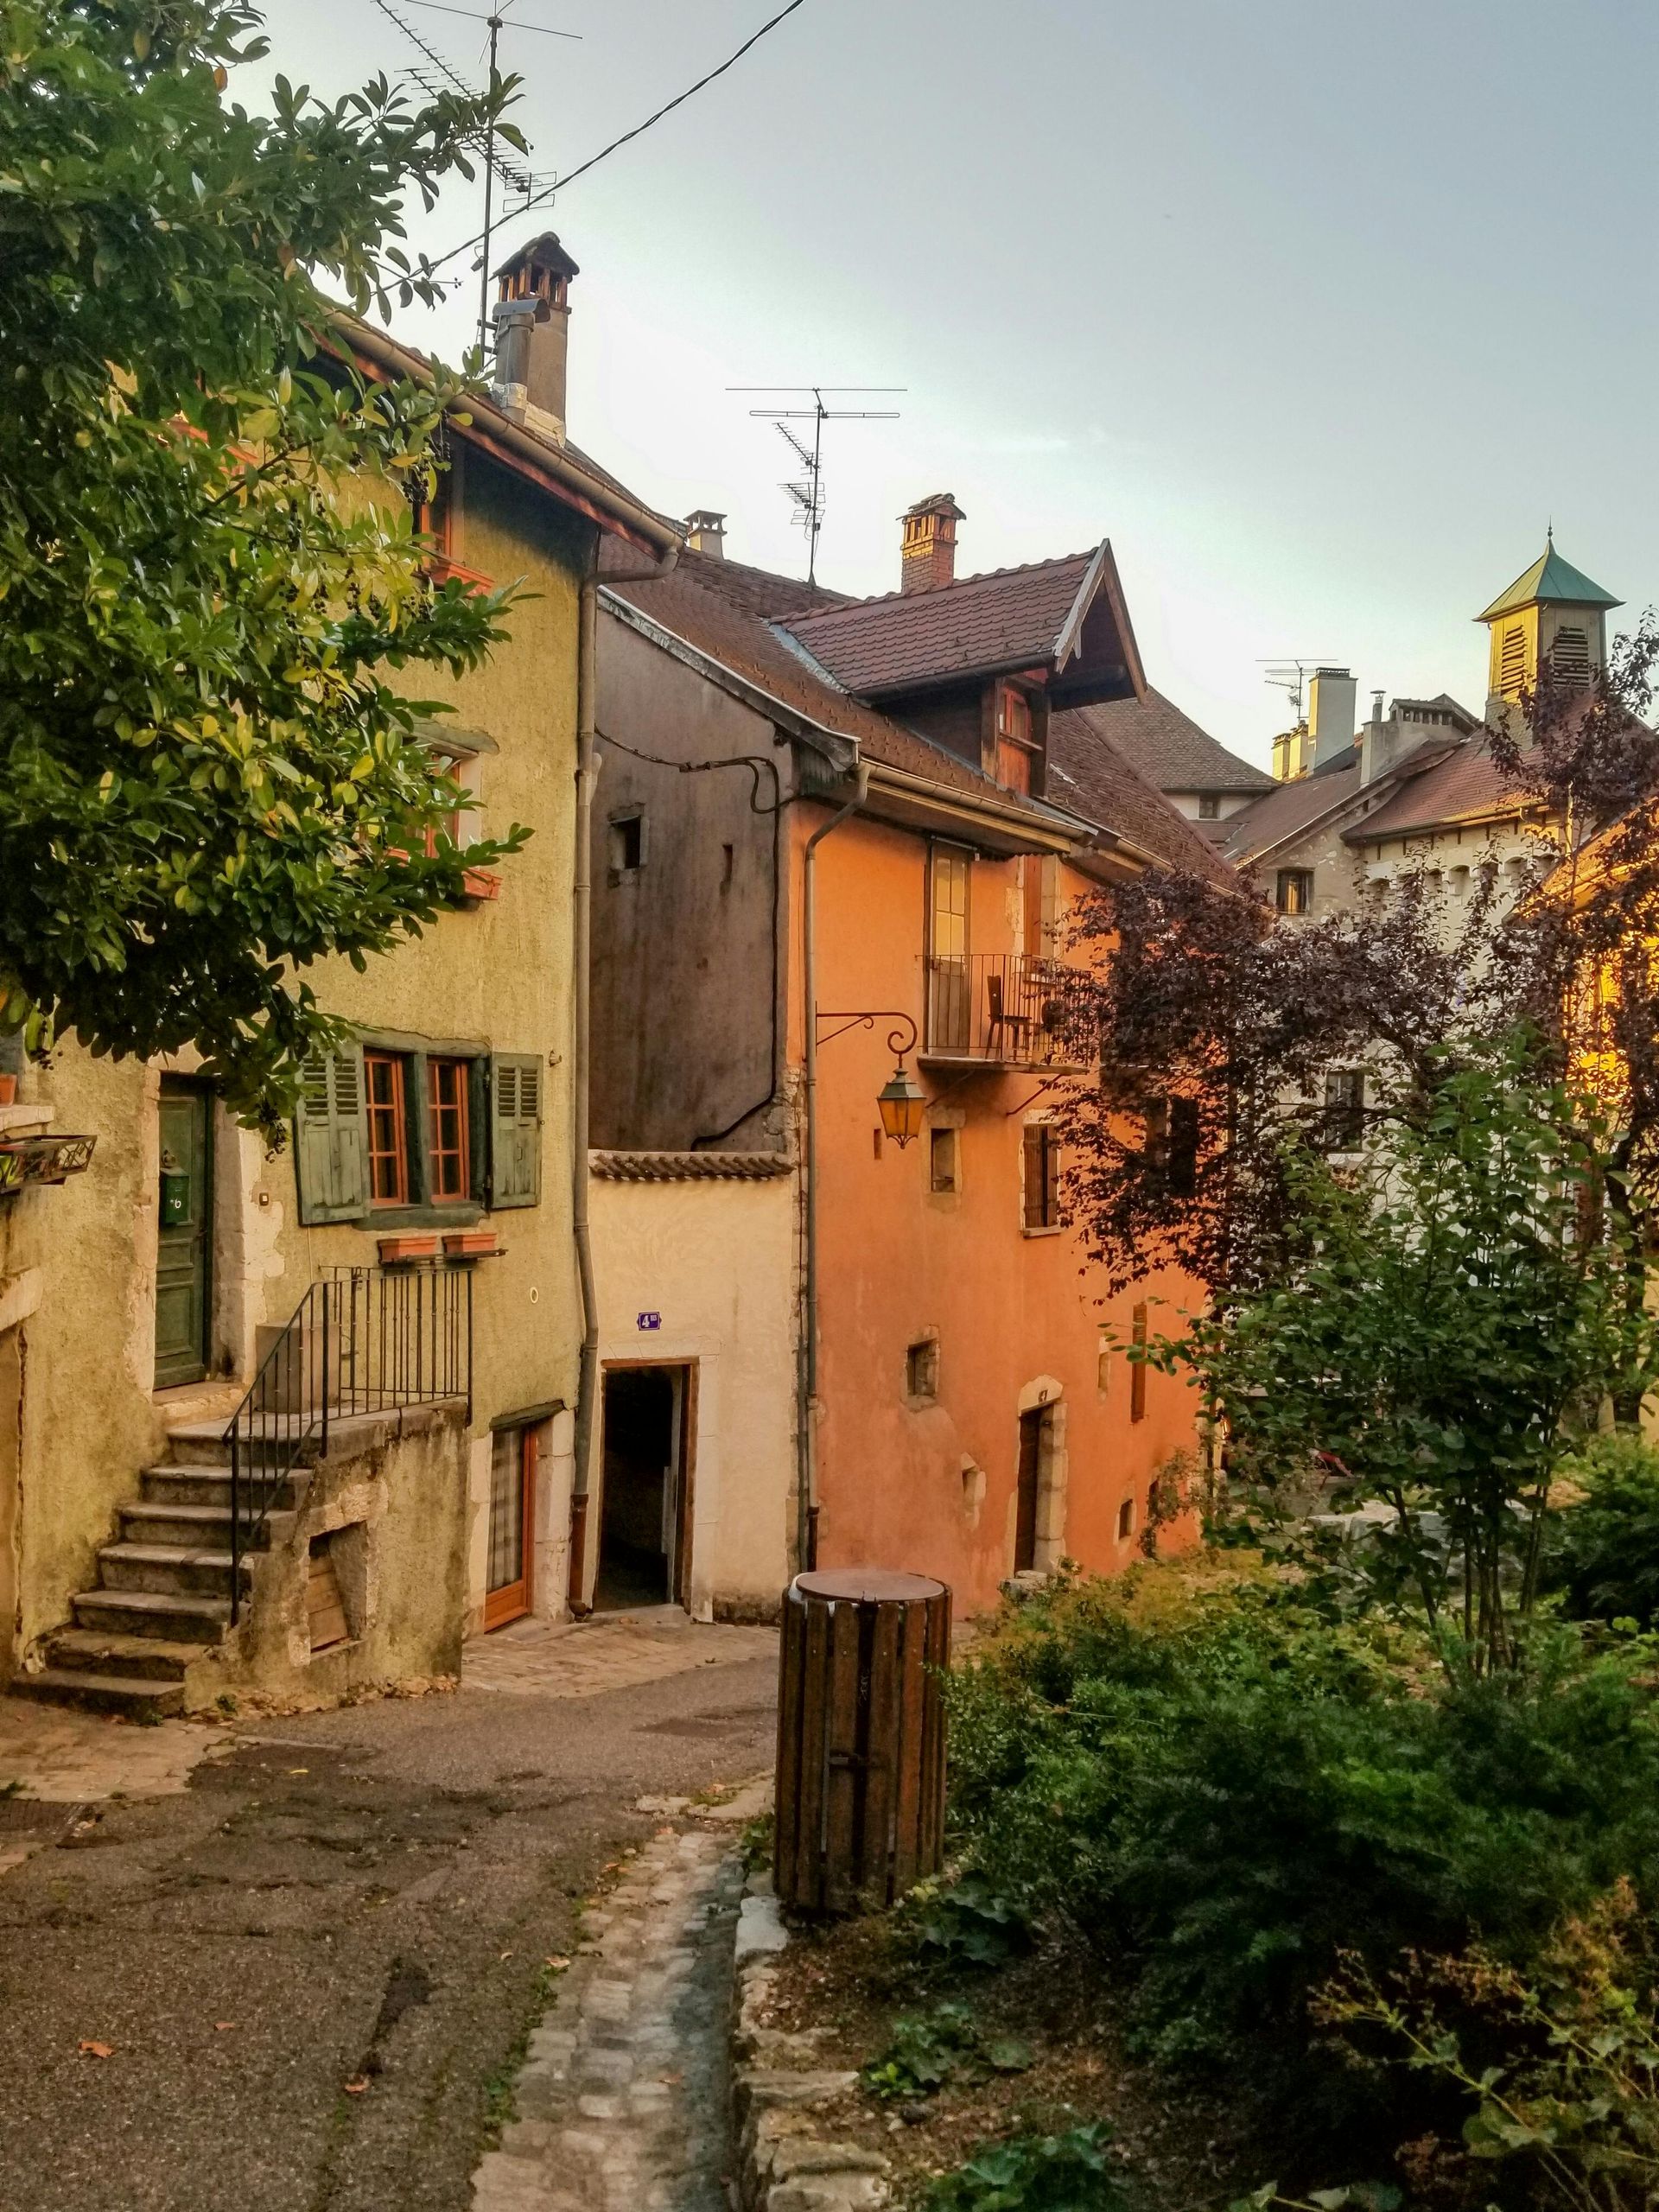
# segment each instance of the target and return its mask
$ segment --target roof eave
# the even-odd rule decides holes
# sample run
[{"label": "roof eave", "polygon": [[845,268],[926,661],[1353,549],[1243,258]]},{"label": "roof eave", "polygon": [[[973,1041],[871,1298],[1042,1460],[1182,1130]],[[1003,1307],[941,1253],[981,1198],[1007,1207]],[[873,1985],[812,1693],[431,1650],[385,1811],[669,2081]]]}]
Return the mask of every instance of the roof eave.
[{"label": "roof eave", "polygon": [[[489,400],[475,394],[448,410],[448,421],[458,434],[608,532],[660,561],[664,575],[672,566],[682,544],[680,534],[664,519],[582,467],[561,449],[526,431]],[[342,309],[334,318],[343,343],[365,372],[375,378],[429,378],[430,366],[423,359]]]}]

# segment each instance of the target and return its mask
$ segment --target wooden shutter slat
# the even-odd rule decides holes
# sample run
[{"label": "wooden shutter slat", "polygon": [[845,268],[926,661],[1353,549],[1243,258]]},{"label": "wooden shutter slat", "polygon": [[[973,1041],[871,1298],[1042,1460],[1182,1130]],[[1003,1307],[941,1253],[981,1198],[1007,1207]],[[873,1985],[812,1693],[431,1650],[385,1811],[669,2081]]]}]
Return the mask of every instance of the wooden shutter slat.
[{"label": "wooden shutter slat", "polygon": [[491,1062],[491,1205],[495,1208],[530,1206],[539,1202],[541,1167],[542,1067],[539,1056],[496,1054]]},{"label": "wooden shutter slat", "polygon": [[367,1148],[361,1047],[353,1044],[333,1054],[314,1056],[302,1070],[296,1118],[295,1162],[301,1222],[305,1225],[362,1217],[368,1207]]}]

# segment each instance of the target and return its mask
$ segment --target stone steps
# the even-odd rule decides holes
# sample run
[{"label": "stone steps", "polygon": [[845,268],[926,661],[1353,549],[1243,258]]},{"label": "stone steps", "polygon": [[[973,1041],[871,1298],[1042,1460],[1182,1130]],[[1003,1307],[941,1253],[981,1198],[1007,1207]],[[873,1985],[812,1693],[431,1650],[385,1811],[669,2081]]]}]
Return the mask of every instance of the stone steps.
[{"label": "stone steps", "polygon": [[[232,1523],[229,1503],[153,1502],[147,1499],[118,1507],[124,1545],[229,1553]],[[272,1521],[282,1516],[268,1516],[257,1524],[245,1511],[242,1516],[244,1552],[262,1548],[269,1541]]]},{"label": "stone steps", "polygon": [[176,1642],[218,1643],[230,1623],[229,1598],[169,1592],[102,1588],[74,1594],[70,1602],[76,1625]]},{"label": "stone steps", "polygon": [[165,1596],[229,1594],[233,1562],[226,1529],[226,1545],[222,1550],[206,1545],[119,1541],[100,1548],[98,1555],[101,1586],[107,1592],[124,1593],[137,1592]]},{"label": "stone steps", "polygon": [[181,1712],[184,1694],[183,1681],[166,1681],[145,1676],[130,1676],[87,1669],[49,1668],[15,1677],[10,1687],[12,1694],[146,1720],[162,1718]]},{"label": "stone steps", "polygon": [[[159,1506],[201,1505],[221,1508],[228,1515],[231,1499],[231,1472],[228,1464],[211,1463],[191,1465],[172,1463],[144,1469],[141,1480],[142,1502]],[[269,1497],[272,1512],[291,1511],[296,1507],[306,1480],[306,1470],[301,1469],[261,1494]]]},{"label": "stone steps", "polygon": [[201,1642],[169,1640],[160,1637],[134,1635],[116,1630],[69,1627],[57,1630],[45,1641],[44,1655],[48,1669],[60,1672],[94,1674],[144,1679],[161,1683],[181,1681],[188,1666],[201,1657],[206,1648]]}]

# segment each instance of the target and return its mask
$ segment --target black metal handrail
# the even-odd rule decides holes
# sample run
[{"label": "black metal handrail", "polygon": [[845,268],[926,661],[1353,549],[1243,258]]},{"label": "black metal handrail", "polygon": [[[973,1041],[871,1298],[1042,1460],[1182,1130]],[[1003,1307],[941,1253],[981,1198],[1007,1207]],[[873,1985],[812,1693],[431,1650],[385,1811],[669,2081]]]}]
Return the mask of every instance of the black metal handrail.
[{"label": "black metal handrail", "polygon": [[319,1454],[327,1454],[331,1427],[342,1419],[446,1399],[463,1398],[470,1421],[473,1344],[472,1270],[468,1268],[419,1268],[392,1272],[365,1267],[334,1268],[313,1281],[264,1359],[225,1433],[231,1477],[231,1622],[240,1618],[242,1558],[264,1527],[276,1498],[315,1440]]},{"label": "black metal handrail", "polygon": [[927,983],[925,1057],[1024,1068],[1085,1068],[1091,1061],[1093,982],[1088,973],[1046,955],[1011,952],[997,954],[928,955],[925,963]]}]

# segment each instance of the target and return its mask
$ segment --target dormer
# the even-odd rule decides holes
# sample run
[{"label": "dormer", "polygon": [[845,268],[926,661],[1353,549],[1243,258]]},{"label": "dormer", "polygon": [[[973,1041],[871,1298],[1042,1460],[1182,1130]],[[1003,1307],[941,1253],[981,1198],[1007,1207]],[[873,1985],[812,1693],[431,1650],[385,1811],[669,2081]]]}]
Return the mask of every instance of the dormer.
[{"label": "dormer", "polygon": [[1605,613],[1622,603],[1563,559],[1554,550],[1551,531],[1542,555],[1477,619],[1488,626],[1491,639],[1489,691],[1491,701],[1516,702],[1543,677],[1558,684],[1586,687],[1605,665]]}]

